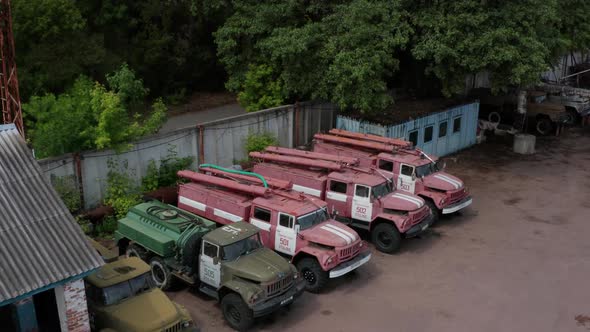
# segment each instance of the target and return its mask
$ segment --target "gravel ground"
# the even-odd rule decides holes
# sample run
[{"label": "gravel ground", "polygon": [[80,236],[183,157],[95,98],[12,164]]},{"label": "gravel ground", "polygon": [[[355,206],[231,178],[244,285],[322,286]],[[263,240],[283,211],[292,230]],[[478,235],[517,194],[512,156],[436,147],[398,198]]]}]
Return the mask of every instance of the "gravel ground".
[{"label": "gravel ground", "polygon": [[[552,331],[590,331],[590,289],[587,284],[590,279],[590,217],[590,129],[571,129],[560,138],[550,137],[537,140],[537,155],[522,156],[511,153],[509,142],[502,141],[488,142],[447,158],[448,171],[466,181],[474,198],[474,204],[461,213],[445,218],[422,238],[407,240],[399,254],[391,256],[374,251],[373,260],[355,272],[333,281],[325,293],[318,295],[306,293],[288,310],[283,310],[261,320],[254,327],[254,331],[451,331]],[[219,307],[214,300],[185,288],[169,294],[172,299],[186,306],[203,331],[231,331],[224,321]]]}]

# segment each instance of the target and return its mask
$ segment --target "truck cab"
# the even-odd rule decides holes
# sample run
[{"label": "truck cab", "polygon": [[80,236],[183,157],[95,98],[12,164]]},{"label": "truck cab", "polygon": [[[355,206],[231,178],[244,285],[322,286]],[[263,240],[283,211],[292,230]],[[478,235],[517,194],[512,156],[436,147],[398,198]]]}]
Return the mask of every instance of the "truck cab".
[{"label": "truck cab", "polygon": [[314,151],[341,156],[355,157],[359,159],[361,166],[374,168],[391,179],[399,190],[422,197],[433,212],[433,224],[438,220],[441,214],[451,214],[467,207],[473,202],[462,180],[444,171],[444,165],[439,162],[437,157],[427,155],[418,149],[412,148],[409,142],[374,135],[355,133],[342,130],[330,130],[331,135],[321,134],[316,134],[313,146]]},{"label": "truck cab", "polygon": [[156,286],[151,277],[149,265],[134,256],[129,258],[123,258],[105,265],[85,279],[85,285],[91,329],[95,331],[106,330],[110,331],[131,332],[156,331],[177,331],[181,332],[198,331],[190,316],[184,307],[169,300],[167,296]]},{"label": "truck cab", "polygon": [[179,207],[201,215],[224,225],[231,225],[237,221],[247,221],[260,230],[261,240],[265,247],[274,250],[295,264],[306,283],[306,289],[311,292],[320,292],[326,285],[329,279],[339,277],[363,265],[370,260],[371,254],[369,248],[354,230],[331,219],[328,213],[327,204],[319,199],[287,190],[270,190],[249,179],[238,182],[220,176],[229,174],[217,171],[218,176],[182,171],[178,175],[190,179],[194,182],[184,184],[179,187]]},{"label": "truck cab", "polygon": [[449,214],[460,210],[468,206],[472,203],[472,199],[469,194],[465,185],[460,179],[448,173],[444,172],[444,166],[435,158],[428,159],[412,154],[407,153],[403,154],[394,154],[380,153],[376,159],[376,164],[378,169],[392,179],[396,184],[397,188],[406,192],[419,195],[425,199],[435,214],[436,219],[441,214]]},{"label": "truck cab", "polygon": [[[374,174],[369,170],[351,169],[329,172],[313,169],[305,169],[288,165],[264,162],[254,165],[254,172],[271,177],[292,181],[294,189],[319,198],[325,201],[329,212],[339,221],[354,227],[370,231],[373,242],[378,250],[388,253],[392,253],[399,249],[402,236],[409,238],[418,235],[429,227],[432,219],[429,208],[425,205],[424,200],[416,196],[394,191],[392,185],[382,176]],[[270,157],[258,152],[252,156],[256,158]]]},{"label": "truck cab", "polygon": [[243,222],[237,222],[218,228],[214,222],[169,205],[154,201],[150,201],[132,207],[125,218],[119,220],[115,238],[120,248],[130,257],[139,258],[149,263],[148,275],[151,283],[161,289],[168,289],[174,280],[181,280],[198,287],[200,291],[213,297],[220,301],[225,320],[234,329],[243,330],[252,325],[254,318],[268,314],[279,308],[290,304],[303,292],[305,285],[296,268],[275,252],[264,248],[260,240],[260,232],[258,228]]}]

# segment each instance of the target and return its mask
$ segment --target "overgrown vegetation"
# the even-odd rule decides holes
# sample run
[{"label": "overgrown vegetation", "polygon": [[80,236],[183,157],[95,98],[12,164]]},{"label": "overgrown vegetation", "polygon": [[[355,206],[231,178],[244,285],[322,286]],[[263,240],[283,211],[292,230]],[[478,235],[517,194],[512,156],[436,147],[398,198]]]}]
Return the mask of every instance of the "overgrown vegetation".
[{"label": "overgrown vegetation", "polygon": [[193,164],[193,157],[185,157],[181,158],[177,156],[177,152],[174,146],[171,146],[168,150],[168,155],[160,161],[159,168],[153,159],[149,161],[146,174],[141,181],[142,185],[141,188],[143,192],[147,192],[155,190],[162,187],[173,186],[178,180],[177,172],[181,170],[187,169]]},{"label": "overgrown vegetation", "polygon": [[247,137],[245,143],[245,148],[248,154],[255,151],[263,151],[266,147],[274,145],[278,145],[278,141],[276,137],[272,134],[267,132],[261,133],[250,133]]},{"label": "overgrown vegetation", "polygon": [[[250,111],[296,100],[321,99],[332,101],[342,107],[371,112],[388,106],[393,101],[387,90],[393,87],[424,88],[436,85],[447,95],[460,91],[465,75],[488,71],[495,89],[533,84],[544,70],[562,54],[577,51],[587,52],[590,47],[590,24],[586,17],[590,9],[590,2],[582,0],[533,0],[511,1],[469,0],[441,1],[382,0],[270,1],[232,0],[123,1],[105,0],[46,0],[40,1],[12,0],[12,8],[22,99],[30,103],[31,96],[59,95],[69,90],[80,75],[91,77],[119,96],[119,103],[129,110],[142,99],[131,96],[164,96],[175,102],[199,89],[222,88],[224,80],[228,89],[240,94],[240,101]],[[132,68],[141,79],[127,80]],[[121,80],[134,83],[123,88],[117,83]],[[111,73],[123,66],[117,75]]]},{"label": "overgrown vegetation", "polygon": [[84,76],[80,76],[66,92],[59,95],[47,94],[41,97],[33,96],[28,103],[23,104],[28,134],[38,157],[42,158],[70,152],[79,152],[85,150],[112,148],[121,151],[129,146],[129,142],[147,134],[157,131],[163,123],[166,117],[166,107],[160,98],[155,101],[150,112],[143,116],[138,113],[131,113],[129,107],[138,103],[145,95],[140,88],[141,83],[127,67],[123,66],[108,79],[115,90],[109,90],[104,86]]},{"label": "overgrown vegetation", "polygon": [[70,212],[74,213],[78,212],[81,208],[81,203],[80,192],[76,180],[75,176],[52,176],[51,183],[58,194]]},{"label": "overgrown vegetation", "polygon": [[106,181],[106,190],[105,203],[113,208],[117,219],[123,218],[131,207],[141,202],[141,198],[140,189],[133,179],[132,175],[134,174],[135,170],[129,169],[127,161],[120,162],[114,159],[108,159],[108,168],[109,168]]}]

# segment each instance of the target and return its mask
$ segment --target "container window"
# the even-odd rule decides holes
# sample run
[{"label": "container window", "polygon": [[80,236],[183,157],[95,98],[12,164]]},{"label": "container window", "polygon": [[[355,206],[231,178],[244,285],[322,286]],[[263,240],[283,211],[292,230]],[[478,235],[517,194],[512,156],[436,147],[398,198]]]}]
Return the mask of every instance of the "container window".
[{"label": "container window", "polygon": [[411,176],[414,172],[414,167],[412,166],[406,165],[402,165],[401,168],[401,173],[402,175]]},{"label": "container window", "polygon": [[344,194],[347,192],[347,185],[346,183],[332,180],[330,184],[330,191],[341,193],[345,193]]},{"label": "container window", "polygon": [[439,132],[438,137],[441,138],[446,136],[447,132],[448,122],[446,121],[444,121],[439,124]]},{"label": "container window", "polygon": [[289,228],[293,228],[294,221],[294,217],[289,215],[283,214],[281,213],[279,216],[279,222],[280,226]]},{"label": "container window", "polygon": [[261,220],[261,221],[270,222],[271,218],[271,214],[270,210],[267,210],[259,207],[255,207],[254,212],[254,218]]},{"label": "container window", "polygon": [[418,130],[415,130],[409,133],[409,141],[412,142],[413,146],[416,146],[418,142]]},{"label": "container window", "polygon": [[378,164],[379,169],[391,172],[393,171],[393,162],[381,159],[379,159],[379,166]]},{"label": "container window", "polygon": [[453,133],[455,133],[460,132],[461,128],[461,117],[458,117],[454,119],[453,124]]},{"label": "container window", "polygon": [[432,141],[433,135],[433,126],[429,126],[424,129],[424,143],[427,143]]},{"label": "container window", "polygon": [[209,257],[211,257],[213,258],[218,256],[218,247],[215,245],[205,241],[203,243],[203,254]]}]

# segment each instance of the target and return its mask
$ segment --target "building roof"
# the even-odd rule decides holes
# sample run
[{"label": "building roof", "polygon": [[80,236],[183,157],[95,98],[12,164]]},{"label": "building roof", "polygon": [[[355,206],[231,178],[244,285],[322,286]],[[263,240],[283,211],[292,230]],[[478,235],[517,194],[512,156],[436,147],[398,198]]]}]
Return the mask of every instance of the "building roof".
[{"label": "building roof", "polygon": [[28,147],[13,125],[2,125],[0,129],[0,209],[3,213],[0,222],[0,306],[18,297],[31,295],[51,285],[73,277],[80,277],[103,265],[102,259],[86,240],[84,234],[41,170]]}]

